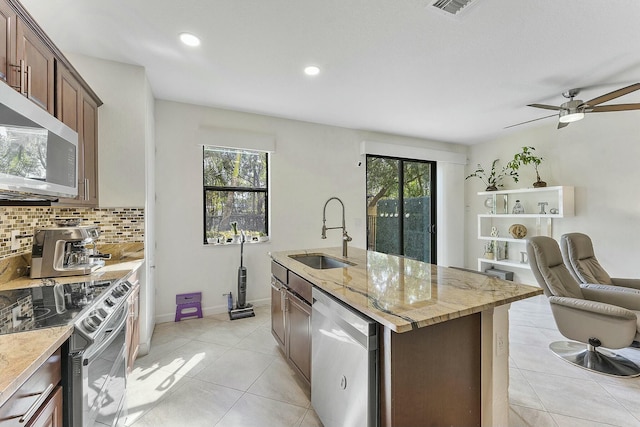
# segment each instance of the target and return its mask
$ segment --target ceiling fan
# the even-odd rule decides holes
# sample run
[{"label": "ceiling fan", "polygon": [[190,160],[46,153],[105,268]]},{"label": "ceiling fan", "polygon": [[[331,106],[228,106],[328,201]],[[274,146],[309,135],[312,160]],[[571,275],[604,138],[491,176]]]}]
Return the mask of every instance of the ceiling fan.
[{"label": "ceiling fan", "polygon": [[562,94],[568,101],[558,106],[542,104],[527,104],[532,107],[558,111],[558,113],[509,126],[504,129],[556,116],[559,118],[558,125],[558,129],[568,126],[571,123],[583,119],[586,113],[607,112],[632,110],[636,110],[640,109],[640,103],[605,105],[599,105],[603,103],[635,91],[640,89],[640,83],[636,83],[631,85],[597,97],[585,102],[574,98],[580,92],[580,88],[572,89]]}]

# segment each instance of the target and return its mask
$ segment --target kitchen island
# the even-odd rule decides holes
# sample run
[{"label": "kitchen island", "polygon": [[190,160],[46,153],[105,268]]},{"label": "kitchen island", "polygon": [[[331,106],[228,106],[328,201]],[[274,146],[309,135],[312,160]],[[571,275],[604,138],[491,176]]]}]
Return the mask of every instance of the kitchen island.
[{"label": "kitchen island", "polygon": [[[509,303],[541,294],[541,288],[505,281],[474,272],[432,265],[400,257],[350,247],[348,258],[341,257],[341,248],[284,251],[270,254],[274,261],[355,310],[379,323],[380,425],[459,425],[508,426],[508,313]],[[347,267],[322,269],[310,267],[292,257],[300,254],[323,254],[349,263]]]}]

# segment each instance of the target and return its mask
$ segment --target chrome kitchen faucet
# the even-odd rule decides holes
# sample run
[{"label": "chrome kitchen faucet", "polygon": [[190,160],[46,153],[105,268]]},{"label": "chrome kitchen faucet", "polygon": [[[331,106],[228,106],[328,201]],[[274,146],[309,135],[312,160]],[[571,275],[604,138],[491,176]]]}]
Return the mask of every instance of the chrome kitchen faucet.
[{"label": "chrome kitchen faucet", "polygon": [[[323,218],[322,235],[322,239],[326,239],[326,231],[332,229],[342,229],[343,234],[342,237],[342,253],[343,257],[347,257],[347,242],[352,241],[352,239],[347,233],[345,223],[345,208],[343,202],[339,198],[335,197],[330,197],[325,204],[323,210]],[[337,200],[342,206],[342,226],[334,227],[326,227],[326,207],[331,200]]]}]

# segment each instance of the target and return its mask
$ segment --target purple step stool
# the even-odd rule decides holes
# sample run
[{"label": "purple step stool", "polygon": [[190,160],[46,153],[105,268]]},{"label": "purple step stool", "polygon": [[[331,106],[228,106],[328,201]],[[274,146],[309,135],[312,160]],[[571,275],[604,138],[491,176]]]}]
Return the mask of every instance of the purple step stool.
[{"label": "purple step stool", "polygon": [[201,299],[202,297],[201,292],[193,292],[195,293],[179,294],[176,295],[176,305],[177,303],[175,318],[175,322],[177,322],[184,318],[189,317],[197,316],[199,318],[203,317],[201,305]]}]

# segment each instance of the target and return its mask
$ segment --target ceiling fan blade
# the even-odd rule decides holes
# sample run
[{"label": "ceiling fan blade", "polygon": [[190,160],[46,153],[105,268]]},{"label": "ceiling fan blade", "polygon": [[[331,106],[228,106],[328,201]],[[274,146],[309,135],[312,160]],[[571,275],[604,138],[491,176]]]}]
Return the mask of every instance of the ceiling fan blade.
[{"label": "ceiling fan blade", "polygon": [[619,89],[598,97],[592,99],[583,103],[579,108],[584,106],[593,107],[604,102],[608,101],[640,89],[640,82],[626,87]]},{"label": "ceiling fan blade", "polygon": [[528,104],[527,106],[538,108],[553,110],[559,110],[563,109],[561,107],[543,104]]},{"label": "ceiling fan blade", "polygon": [[505,129],[521,125],[532,122],[548,118],[552,117],[556,117],[559,115],[555,114],[553,114],[548,116],[547,116],[531,120],[508,126],[503,129]]},{"label": "ceiling fan blade", "polygon": [[590,108],[588,106],[585,112],[606,112],[619,111],[636,110],[640,109],[640,103],[634,103],[630,104],[620,104],[600,106],[597,106]]},{"label": "ceiling fan blade", "polygon": [[558,129],[560,129],[568,126],[570,124],[568,123],[558,122],[557,130]]}]

